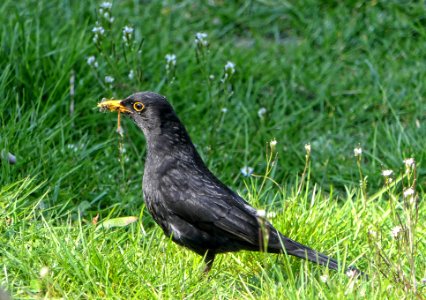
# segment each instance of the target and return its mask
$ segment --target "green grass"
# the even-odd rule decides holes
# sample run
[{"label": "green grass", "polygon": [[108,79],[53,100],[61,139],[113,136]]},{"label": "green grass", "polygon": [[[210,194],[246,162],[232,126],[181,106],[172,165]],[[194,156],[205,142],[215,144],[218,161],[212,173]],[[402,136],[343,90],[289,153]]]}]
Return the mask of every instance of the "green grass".
[{"label": "green grass", "polygon": [[[98,10],[100,2],[58,1],[5,0],[0,3],[0,149],[3,153],[0,162],[0,285],[16,298],[106,298],[285,299],[422,298],[425,291],[426,266],[425,219],[426,99],[425,7],[423,3],[391,1],[347,1],[345,5],[328,1],[210,1],[200,5],[191,1],[114,1],[112,9],[114,21],[110,27]],[[103,97],[121,98],[141,90],[151,90],[166,95],[185,124],[200,153],[214,173],[257,208],[277,213],[270,221],[286,235],[341,260],[346,266],[354,264],[371,275],[369,280],[356,280],[291,257],[245,252],[221,255],[208,278],[202,277],[202,258],[168,241],[145,210],[141,189],[145,148],[143,136],[129,120],[123,120],[124,138],[116,134],[116,114],[100,114],[95,105]],[[99,222],[126,216],[138,216],[138,221],[127,226],[102,229],[91,222],[99,214]],[[98,20],[106,30],[102,42],[94,45],[92,30]],[[124,46],[121,29],[126,25],[134,26],[135,32],[129,46]],[[207,32],[208,47],[195,47],[194,38],[197,32]],[[402,159],[415,158],[416,168],[402,179],[405,169]],[[402,193],[411,186],[416,190],[417,208]],[[235,63],[236,72],[222,82],[227,61]],[[177,55],[177,63],[167,71],[165,57],[169,52]],[[394,182],[387,185],[381,171],[392,168]],[[252,166],[255,175],[246,179],[239,171],[244,166]],[[275,138],[277,160],[271,158],[268,143]],[[11,166],[4,158],[8,151],[16,155],[17,163]],[[404,229],[395,240],[389,233],[398,225]],[[307,166],[304,145],[309,143],[312,149]],[[362,158],[354,157],[353,149],[359,146],[363,149]],[[87,58],[96,56],[97,68],[89,67]],[[113,84],[105,83],[104,76],[114,76]],[[262,118],[257,115],[260,108],[267,109]],[[323,274],[330,276],[325,284],[320,280]],[[131,69],[135,75],[132,80],[127,77]],[[120,143],[127,150],[119,153]]]}]

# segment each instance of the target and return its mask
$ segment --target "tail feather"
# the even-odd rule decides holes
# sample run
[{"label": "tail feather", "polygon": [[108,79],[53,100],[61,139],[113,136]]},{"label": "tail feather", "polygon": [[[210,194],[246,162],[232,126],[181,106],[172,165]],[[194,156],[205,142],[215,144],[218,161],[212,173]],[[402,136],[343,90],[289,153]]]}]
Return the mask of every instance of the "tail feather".
[{"label": "tail feather", "polygon": [[338,270],[339,266],[338,261],[297,242],[286,237],[277,231],[275,231],[276,235],[272,233],[268,242],[268,246],[267,251],[275,253],[284,252],[290,255],[294,256],[322,265],[327,266],[329,269]]},{"label": "tail feather", "polygon": [[287,254],[302,258],[321,265],[327,266],[329,269],[338,270],[339,264],[336,260],[312,249],[304,245],[285,237],[281,235],[281,244]]},{"label": "tail feather", "polygon": [[[286,237],[279,232],[271,226],[268,243],[267,252],[273,253],[277,253],[284,252],[290,255],[298,257],[327,267],[333,270],[339,270],[339,262],[333,258],[312,249],[291,239]],[[352,274],[349,276],[357,276],[359,275],[367,279],[368,279],[368,275],[354,267],[350,265],[350,267],[346,269],[346,272],[351,271],[356,273]]]}]

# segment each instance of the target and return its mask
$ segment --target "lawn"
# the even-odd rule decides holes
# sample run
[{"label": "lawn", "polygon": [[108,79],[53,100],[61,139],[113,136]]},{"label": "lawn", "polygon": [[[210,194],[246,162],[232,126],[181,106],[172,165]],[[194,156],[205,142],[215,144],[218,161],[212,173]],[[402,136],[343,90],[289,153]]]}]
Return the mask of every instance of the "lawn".
[{"label": "lawn", "polygon": [[[256,0],[248,1],[118,1],[108,2],[53,0],[2,0],[0,9],[0,286],[16,299],[101,299],[384,299],[426,299],[426,208],[425,204],[426,168],[426,6],[420,1],[293,1]],[[101,114],[96,106],[103,98],[123,98],[135,92],[150,90],[167,96],[185,125],[203,159],[216,175],[257,209],[267,211],[270,221],[287,236],[342,261],[342,270],[337,272],[285,255],[244,252],[220,255],[209,276],[203,276],[202,258],[176,245],[164,236],[145,208],[141,187],[145,150],[144,136],[129,119],[121,119],[122,134],[117,134],[117,114]],[[346,276],[343,266],[355,265],[369,275],[369,279]]]}]

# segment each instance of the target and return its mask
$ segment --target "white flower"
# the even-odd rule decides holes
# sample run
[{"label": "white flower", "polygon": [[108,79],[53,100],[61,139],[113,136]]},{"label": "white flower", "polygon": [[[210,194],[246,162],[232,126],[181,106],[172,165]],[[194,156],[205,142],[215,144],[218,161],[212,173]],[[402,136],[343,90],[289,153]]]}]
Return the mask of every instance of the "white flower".
[{"label": "white flower", "polygon": [[98,64],[96,60],[95,56],[91,56],[87,58],[87,62],[89,66],[93,66],[95,68],[99,67],[98,66]]},{"label": "white flower", "polygon": [[403,193],[404,197],[406,197],[414,195],[415,191],[411,186],[410,188],[406,189]]},{"label": "white flower", "polygon": [[396,238],[401,230],[402,230],[401,226],[395,226],[391,231],[391,236],[394,238]]},{"label": "white flower", "polygon": [[275,152],[277,143],[276,139],[275,138],[269,142],[269,147],[270,145],[271,152]]},{"label": "white flower", "polygon": [[110,2],[104,1],[106,2],[104,2],[100,4],[100,8],[107,9],[111,9],[112,5],[112,3]]},{"label": "white flower", "polygon": [[90,56],[89,58],[88,56],[87,63],[90,65],[92,65],[96,60],[95,56]]},{"label": "white flower", "polygon": [[369,229],[368,234],[374,237],[378,236],[377,235],[376,231],[372,230],[370,230]]},{"label": "white flower", "polygon": [[406,167],[409,168],[413,166],[414,166],[415,162],[414,158],[406,158],[408,159],[404,159],[403,161]]},{"label": "white flower", "polygon": [[233,63],[234,62],[228,61],[225,66],[224,68],[227,73],[229,72],[231,74],[235,73],[235,64]]},{"label": "white flower", "polygon": [[326,275],[322,275],[321,274],[320,279],[323,283],[326,283],[327,282],[329,277],[327,276],[329,275],[324,274]]},{"label": "white flower", "polygon": [[176,55],[174,54],[166,54],[165,58],[167,63],[177,64],[176,63]]},{"label": "white flower", "polygon": [[82,148],[77,145],[73,144],[69,144],[68,143],[67,148],[75,152],[79,151],[80,148]]},{"label": "white flower", "polygon": [[209,36],[207,34],[202,32],[199,32],[195,34],[195,43],[196,45],[207,46],[208,44],[207,40],[205,39]]},{"label": "white flower", "polygon": [[267,218],[270,219],[275,218],[277,215],[277,213],[272,211],[267,213]]},{"label": "white flower", "polygon": [[253,168],[246,166],[245,166],[240,169],[242,170],[240,170],[243,176],[247,177],[251,176],[251,175],[253,172]]},{"label": "white flower", "polygon": [[354,149],[354,156],[357,157],[362,155],[362,148],[360,147],[358,147]]},{"label": "white flower", "polygon": [[108,83],[113,83],[114,82],[114,78],[111,76],[105,76],[105,82]]},{"label": "white flower", "polygon": [[266,216],[266,211],[264,210],[257,210],[256,212],[256,216],[260,218],[265,218]]},{"label": "white flower", "polygon": [[196,39],[201,40],[206,38],[209,36],[205,33],[199,32],[197,33],[196,34]]},{"label": "white flower", "polygon": [[110,16],[109,12],[105,12],[104,11],[103,16],[105,19],[109,19],[110,17]]},{"label": "white flower", "polygon": [[307,145],[306,143],[304,147],[306,152],[307,153],[309,154],[311,151],[311,147],[310,143],[307,143]]},{"label": "white flower", "polygon": [[262,107],[258,110],[257,114],[258,113],[259,118],[263,118],[267,111],[267,109],[263,107]]},{"label": "white flower", "polygon": [[221,109],[222,113],[227,113],[228,111],[229,110],[225,107]]},{"label": "white flower", "polygon": [[134,78],[134,71],[132,70],[131,69],[128,75],[128,78],[131,80],[135,79]]},{"label": "white flower", "polygon": [[383,175],[381,176],[387,177],[391,176],[393,173],[393,171],[391,170],[383,170],[381,174]]},{"label": "white flower", "polygon": [[123,35],[123,40],[126,44],[132,39],[132,35],[134,31],[134,28],[129,26],[125,26],[122,31]]},{"label": "white flower", "polygon": [[211,74],[209,77],[210,80],[214,80],[215,78],[215,76]]},{"label": "white flower", "polygon": [[96,44],[98,41],[100,36],[104,35],[105,31],[105,29],[101,26],[95,26],[92,30],[93,34],[94,32],[93,42]]},{"label": "white flower", "polygon": [[92,30],[92,32],[96,34],[103,35],[105,32],[104,28],[101,26],[95,26]]},{"label": "white flower", "polygon": [[45,266],[41,268],[39,272],[40,277],[43,278],[47,276],[49,272],[49,268],[46,266]]},{"label": "white flower", "polygon": [[165,58],[166,60],[166,69],[169,70],[171,66],[175,66],[176,64],[177,58],[176,60],[176,55],[174,54],[166,54]]},{"label": "white flower", "polygon": [[123,26],[123,34],[132,34],[134,32],[134,28],[133,28],[129,26],[125,26],[124,28]]}]

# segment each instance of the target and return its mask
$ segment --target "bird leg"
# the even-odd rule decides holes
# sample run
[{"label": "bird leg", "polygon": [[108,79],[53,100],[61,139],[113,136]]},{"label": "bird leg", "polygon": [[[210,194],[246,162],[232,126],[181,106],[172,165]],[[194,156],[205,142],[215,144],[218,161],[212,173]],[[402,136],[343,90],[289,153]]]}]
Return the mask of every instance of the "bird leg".
[{"label": "bird leg", "polygon": [[204,261],[206,265],[203,272],[207,275],[211,269],[215,258],[215,254],[207,251],[204,257]]}]

